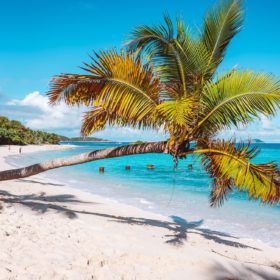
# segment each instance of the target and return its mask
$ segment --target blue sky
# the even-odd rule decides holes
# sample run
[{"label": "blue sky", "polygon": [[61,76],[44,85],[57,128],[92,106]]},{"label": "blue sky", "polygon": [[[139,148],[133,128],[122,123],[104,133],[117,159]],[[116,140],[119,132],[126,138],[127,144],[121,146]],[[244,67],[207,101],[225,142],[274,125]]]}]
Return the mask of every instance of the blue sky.
[{"label": "blue sky", "polygon": [[[64,72],[79,72],[78,66],[84,61],[88,61],[87,55],[94,50],[104,49],[122,45],[127,35],[136,25],[145,24],[155,24],[161,21],[163,12],[167,12],[174,17],[179,16],[184,18],[186,22],[195,27],[201,25],[204,12],[216,2],[212,0],[160,0],[144,0],[135,2],[125,0],[113,1],[81,0],[39,1],[31,0],[21,1],[10,0],[1,2],[0,19],[0,34],[1,38],[0,51],[0,114],[20,120],[32,128],[58,132],[67,135],[79,135],[79,130],[81,110],[66,107],[62,104],[57,108],[49,108],[45,94],[48,89],[48,83],[52,76]],[[245,4],[246,18],[243,30],[234,40],[228,50],[228,54],[219,71],[223,71],[237,65],[239,69],[252,69],[256,71],[272,72],[280,78],[280,39],[279,35],[280,23],[279,17],[280,1],[276,0],[247,0]],[[268,120],[264,118],[247,128],[239,131],[233,130],[224,134],[234,134],[238,137],[257,137],[270,142],[280,142],[280,114],[273,120]],[[139,132],[129,129],[118,130],[114,129],[109,129],[97,135],[117,140],[130,139],[157,139],[163,136],[152,132]]]}]

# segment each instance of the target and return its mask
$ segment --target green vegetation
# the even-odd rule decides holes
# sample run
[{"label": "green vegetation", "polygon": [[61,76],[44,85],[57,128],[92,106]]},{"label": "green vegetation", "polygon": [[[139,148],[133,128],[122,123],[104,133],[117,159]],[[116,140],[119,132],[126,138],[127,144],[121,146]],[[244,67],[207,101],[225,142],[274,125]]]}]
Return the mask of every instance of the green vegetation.
[{"label": "green vegetation", "polygon": [[144,141],[138,140],[134,142],[132,143],[134,144],[144,144],[146,142]]},{"label": "green vegetation", "polygon": [[23,145],[30,144],[58,144],[61,138],[57,135],[52,133],[48,133],[40,131],[35,131],[27,128],[18,121],[13,120],[9,120],[8,118],[1,116],[0,119],[0,145],[11,144]]},{"label": "green vegetation", "polygon": [[27,128],[18,121],[10,120],[4,116],[0,116],[0,145],[14,144],[16,145],[39,144],[59,144],[60,141],[93,141],[95,142],[108,141],[106,140],[94,137],[68,137],[52,133],[48,133],[41,131],[37,131]]}]

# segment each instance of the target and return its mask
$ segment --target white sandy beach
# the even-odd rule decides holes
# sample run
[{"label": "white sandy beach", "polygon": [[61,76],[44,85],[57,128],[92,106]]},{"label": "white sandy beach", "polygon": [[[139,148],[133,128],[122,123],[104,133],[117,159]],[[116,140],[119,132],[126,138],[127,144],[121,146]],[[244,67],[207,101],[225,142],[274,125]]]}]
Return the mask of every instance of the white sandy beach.
[{"label": "white sandy beach", "polygon": [[[253,240],[245,240],[229,236],[219,232],[198,228],[195,224],[177,223],[166,217],[145,211],[76,189],[67,186],[41,176],[34,176],[29,178],[4,182],[0,182],[0,242],[1,246],[0,255],[0,279],[150,279],[280,279],[280,248],[274,248]],[[7,146],[0,146],[0,170],[12,168],[5,162],[5,158],[18,152],[18,147],[12,145],[10,152]],[[27,146],[23,148],[23,153],[49,149],[63,149],[68,147],[62,146]]]}]

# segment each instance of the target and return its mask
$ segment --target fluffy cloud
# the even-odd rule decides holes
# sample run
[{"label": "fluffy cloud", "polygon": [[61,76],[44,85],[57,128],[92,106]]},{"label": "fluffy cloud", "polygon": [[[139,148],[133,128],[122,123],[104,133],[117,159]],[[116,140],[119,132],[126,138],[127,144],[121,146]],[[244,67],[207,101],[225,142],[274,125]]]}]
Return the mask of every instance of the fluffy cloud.
[{"label": "fluffy cloud", "polygon": [[80,128],[81,118],[81,109],[66,106],[63,102],[55,106],[51,106],[48,102],[48,97],[41,95],[38,91],[34,91],[34,92],[27,94],[22,100],[16,99],[11,100],[6,103],[12,110],[17,110],[19,115],[21,112],[25,112],[25,119],[24,121],[25,125],[33,129],[50,130],[56,130],[69,128],[69,130],[74,130]]},{"label": "fluffy cloud", "polygon": [[263,115],[260,115],[260,124],[262,129],[265,130],[273,130],[277,129],[275,124],[274,124],[272,120],[267,117]]},{"label": "fluffy cloud", "polygon": [[7,105],[14,106],[18,105],[19,106],[28,106],[36,108],[39,108],[41,111],[46,112],[51,112],[51,109],[48,103],[48,98],[45,96],[39,95],[41,94],[37,91],[34,91],[26,96],[24,99],[20,100],[14,99],[7,102]]},{"label": "fluffy cloud", "polygon": [[279,142],[280,142],[280,125],[279,127],[280,119],[280,114],[274,118],[268,118],[264,115],[260,115],[260,119],[252,124],[247,126],[241,127],[238,129],[231,129],[223,131],[220,135],[221,137],[228,138],[233,138],[246,140],[251,139],[257,138],[263,140],[268,143]]}]

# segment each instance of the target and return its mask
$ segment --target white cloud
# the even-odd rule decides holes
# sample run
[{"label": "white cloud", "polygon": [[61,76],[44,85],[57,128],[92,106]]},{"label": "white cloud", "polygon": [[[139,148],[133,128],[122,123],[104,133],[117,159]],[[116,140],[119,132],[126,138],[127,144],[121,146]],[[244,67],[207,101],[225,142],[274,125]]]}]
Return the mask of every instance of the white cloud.
[{"label": "white cloud", "polygon": [[10,101],[7,102],[8,105],[14,106],[18,105],[19,106],[28,106],[41,109],[44,112],[51,112],[51,109],[49,105],[48,104],[48,98],[45,96],[39,95],[41,94],[37,91],[35,91],[25,96],[27,97],[21,100],[14,99]]},{"label": "white cloud", "polygon": [[264,115],[262,113],[260,116],[260,121],[261,127],[265,130],[271,130],[275,129],[275,126],[271,120]]},{"label": "white cloud", "polygon": [[30,118],[25,119],[25,125],[33,129],[49,130],[54,129],[61,129],[65,128],[74,129],[80,127],[81,119],[81,109],[76,108],[67,106],[63,103],[61,103],[55,106],[51,106],[48,102],[48,97],[41,95],[38,91],[34,91],[34,92],[27,94],[22,100],[16,99],[11,100],[6,103],[13,108],[14,106],[16,110],[20,110],[23,108],[27,109],[30,113]]},{"label": "white cloud", "polygon": [[277,119],[273,121],[266,118],[261,118],[260,121],[241,129],[236,129],[234,128],[226,130],[220,133],[220,137],[228,139],[231,138],[235,138],[238,140],[246,140],[244,141],[251,139],[260,139],[268,143],[280,142],[280,128],[274,123],[278,121],[277,120]]},{"label": "white cloud", "polygon": [[239,127],[238,129],[234,128],[223,131],[219,136],[226,138],[226,139],[235,137],[238,141],[240,139],[244,140],[253,139],[260,139],[268,143],[280,143],[280,112],[279,110],[275,116],[267,117],[261,113],[259,116],[259,120],[256,120],[252,123],[243,127]]}]

